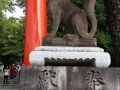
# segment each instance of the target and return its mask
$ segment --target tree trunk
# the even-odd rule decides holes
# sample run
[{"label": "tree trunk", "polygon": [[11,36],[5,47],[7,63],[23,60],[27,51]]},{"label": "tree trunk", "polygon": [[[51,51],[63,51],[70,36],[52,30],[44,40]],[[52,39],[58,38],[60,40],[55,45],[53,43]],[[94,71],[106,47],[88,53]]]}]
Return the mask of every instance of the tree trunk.
[{"label": "tree trunk", "polygon": [[120,66],[120,0],[104,0],[104,2],[105,6],[108,19],[109,23],[108,21],[109,25],[109,27],[112,40],[114,52],[116,58],[117,64],[117,66]]}]

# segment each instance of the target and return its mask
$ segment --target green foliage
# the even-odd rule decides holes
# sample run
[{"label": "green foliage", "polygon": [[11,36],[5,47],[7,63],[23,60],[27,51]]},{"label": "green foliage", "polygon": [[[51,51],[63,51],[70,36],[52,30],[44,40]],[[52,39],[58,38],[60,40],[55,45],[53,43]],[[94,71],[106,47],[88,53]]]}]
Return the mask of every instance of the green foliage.
[{"label": "green foliage", "polygon": [[[15,20],[17,19],[12,17],[7,20],[4,20],[3,25],[5,27],[2,28],[1,43],[3,45],[4,45],[1,49],[1,53],[2,55],[15,54],[21,51],[23,51],[23,50],[20,46],[24,47],[23,46],[21,42],[20,44],[21,40],[23,43],[23,37],[22,38],[21,36],[23,36],[23,30],[21,27],[22,27],[22,23],[19,22],[19,20]],[[20,34],[20,37],[19,36]]]},{"label": "green foliage", "polygon": [[24,43],[23,39],[24,31],[23,33],[24,29],[24,18],[22,17],[18,19],[19,18],[15,18],[13,17],[7,18],[5,15],[6,12],[8,11],[13,13],[14,11],[15,2],[12,0],[1,0],[0,3],[0,59],[4,64],[9,63],[14,63],[16,59],[17,60],[19,61],[23,55],[23,41]]},{"label": "green foliage", "polygon": [[95,10],[96,10],[95,14],[96,12],[96,16],[98,21],[98,29],[101,30],[108,31],[107,19],[105,9],[103,2],[103,0],[97,0]]},{"label": "green foliage", "polygon": [[13,12],[14,10],[14,6],[13,8],[14,4],[13,0],[1,0],[0,3],[0,12],[1,12],[5,11],[3,12],[8,11]]},{"label": "green foliage", "polygon": [[83,0],[69,0],[77,6],[80,7],[82,7]]},{"label": "green foliage", "polygon": [[67,35],[67,32],[63,26],[61,25],[60,24],[57,34],[56,32],[56,36],[61,37],[63,37],[66,33]]},{"label": "green foliage", "polygon": [[97,39],[97,43],[99,47],[100,45],[100,47],[105,49],[105,51],[107,51],[111,53],[112,53],[113,50],[112,47],[111,43],[112,44],[111,42],[111,38],[109,33],[108,32],[100,31],[98,30],[95,36]]},{"label": "green foliage", "polygon": [[1,31],[2,33],[0,35],[0,46],[1,44],[0,54],[4,57],[10,55],[13,57],[17,57],[21,58],[23,55],[23,38],[24,32],[23,34],[24,29],[24,25],[23,27],[24,23],[23,25],[24,18],[17,19],[17,18],[10,17],[9,19],[4,20],[0,26],[1,27],[2,27]]},{"label": "green foliage", "polygon": [[21,8],[25,8],[25,0],[16,0],[16,5],[20,7]]}]

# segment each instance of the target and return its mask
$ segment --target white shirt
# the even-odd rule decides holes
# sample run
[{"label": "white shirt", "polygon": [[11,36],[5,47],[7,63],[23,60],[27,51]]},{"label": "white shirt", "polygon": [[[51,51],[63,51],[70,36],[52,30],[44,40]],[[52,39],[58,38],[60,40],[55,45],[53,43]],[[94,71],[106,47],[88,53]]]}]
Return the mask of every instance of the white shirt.
[{"label": "white shirt", "polygon": [[5,69],[4,71],[4,75],[9,75],[9,69]]},{"label": "white shirt", "polygon": [[22,70],[21,69],[21,66],[19,66],[18,71]]}]

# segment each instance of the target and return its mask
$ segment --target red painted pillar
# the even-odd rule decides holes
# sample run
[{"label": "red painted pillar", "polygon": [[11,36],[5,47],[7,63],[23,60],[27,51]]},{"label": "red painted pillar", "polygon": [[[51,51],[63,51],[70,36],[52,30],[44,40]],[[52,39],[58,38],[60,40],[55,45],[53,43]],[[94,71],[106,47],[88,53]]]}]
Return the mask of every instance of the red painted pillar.
[{"label": "red painted pillar", "polygon": [[47,33],[46,29],[47,25],[46,24],[46,0],[26,0],[26,18],[25,27],[25,31],[24,46],[24,60],[23,64],[26,66],[30,66],[31,65],[29,61],[29,55],[31,51],[35,50],[35,47],[43,45],[42,44],[42,37],[46,36],[46,31]]},{"label": "red painted pillar", "polygon": [[47,14],[46,15],[47,11],[47,5],[46,7],[47,3],[46,5],[46,0],[41,0],[42,2],[42,6],[43,10],[42,8],[43,12],[42,10],[43,14],[42,16],[43,16],[42,20],[43,18],[42,22],[43,20],[43,30],[42,37],[45,37],[47,33],[47,16],[46,18]]}]

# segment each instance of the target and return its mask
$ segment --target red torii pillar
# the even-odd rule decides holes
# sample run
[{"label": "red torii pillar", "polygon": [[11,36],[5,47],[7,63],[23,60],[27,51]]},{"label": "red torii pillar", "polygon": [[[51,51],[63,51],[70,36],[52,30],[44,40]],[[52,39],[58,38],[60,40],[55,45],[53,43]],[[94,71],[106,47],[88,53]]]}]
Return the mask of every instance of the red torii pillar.
[{"label": "red torii pillar", "polygon": [[42,44],[42,37],[45,37],[47,32],[47,26],[46,21],[47,23],[46,14],[46,0],[26,0],[26,16],[25,27],[25,31],[24,46],[24,60],[23,62],[24,66],[29,66],[31,65],[29,61],[29,55],[31,51],[36,50],[34,49],[38,46],[41,46]]}]

